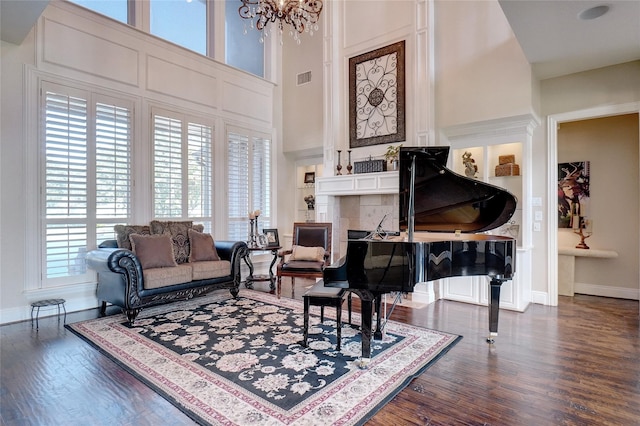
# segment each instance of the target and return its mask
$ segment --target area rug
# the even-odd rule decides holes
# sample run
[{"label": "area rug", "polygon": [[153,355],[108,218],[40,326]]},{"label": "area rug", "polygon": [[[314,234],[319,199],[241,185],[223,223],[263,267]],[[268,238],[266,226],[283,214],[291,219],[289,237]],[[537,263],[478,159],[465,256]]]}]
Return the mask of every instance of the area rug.
[{"label": "area rug", "polygon": [[315,307],[312,311],[308,348],[300,345],[303,335],[303,302],[250,290],[242,290],[239,298],[233,299],[226,291],[186,301],[143,310],[132,328],[122,314],[66,325],[69,329],[96,347],[199,423],[207,425],[361,425],[455,344],[460,336],[389,321],[382,341],[372,341],[372,358],[366,368],[361,368],[358,359],[361,354],[361,339],[356,325],[360,318],[356,312],[353,316],[354,326],[343,325],[341,352],[336,351],[335,311],[327,307],[323,324]]}]

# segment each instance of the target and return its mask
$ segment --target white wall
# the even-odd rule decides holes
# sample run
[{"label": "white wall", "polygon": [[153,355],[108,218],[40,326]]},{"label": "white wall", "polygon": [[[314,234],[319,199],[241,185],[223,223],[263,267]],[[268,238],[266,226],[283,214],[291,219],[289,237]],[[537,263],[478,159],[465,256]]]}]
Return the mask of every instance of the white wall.
[{"label": "white wall", "polygon": [[443,1],[435,0],[435,53],[436,75],[435,95],[436,103],[436,123],[438,128],[499,118],[531,113],[533,101],[531,68],[522,51],[497,1]]},{"label": "white wall", "polygon": [[550,79],[542,80],[540,84],[541,92],[541,111],[544,116],[572,111],[577,111],[600,106],[623,104],[640,100],[640,61],[634,61],[613,66],[601,68]]},{"label": "white wall", "polygon": [[[2,42],[1,85],[1,155],[0,260],[0,323],[28,318],[30,301],[51,297],[64,297],[69,311],[97,306],[94,282],[39,290],[40,262],[38,171],[37,159],[31,153],[38,152],[39,138],[37,133],[38,83],[47,80],[98,88],[132,99],[135,106],[134,125],[136,138],[134,150],[135,198],[139,209],[132,213],[135,223],[146,223],[151,219],[150,144],[150,111],[154,105],[212,119],[216,123],[215,152],[220,160],[217,176],[224,178],[226,173],[224,129],[227,123],[278,135],[273,129],[281,107],[276,102],[273,83],[239,71],[66,2],[52,2],[22,44],[18,45]],[[214,203],[216,215],[225,216],[226,190],[217,187]]]}]

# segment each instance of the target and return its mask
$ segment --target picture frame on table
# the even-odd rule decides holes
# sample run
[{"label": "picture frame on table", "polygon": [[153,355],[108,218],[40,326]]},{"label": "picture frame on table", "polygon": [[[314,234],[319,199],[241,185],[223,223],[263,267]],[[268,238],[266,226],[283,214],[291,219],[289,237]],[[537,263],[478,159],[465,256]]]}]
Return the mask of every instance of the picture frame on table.
[{"label": "picture frame on table", "polygon": [[263,234],[266,236],[267,242],[266,248],[276,247],[279,247],[280,245],[279,241],[278,230],[276,229],[263,229]]}]

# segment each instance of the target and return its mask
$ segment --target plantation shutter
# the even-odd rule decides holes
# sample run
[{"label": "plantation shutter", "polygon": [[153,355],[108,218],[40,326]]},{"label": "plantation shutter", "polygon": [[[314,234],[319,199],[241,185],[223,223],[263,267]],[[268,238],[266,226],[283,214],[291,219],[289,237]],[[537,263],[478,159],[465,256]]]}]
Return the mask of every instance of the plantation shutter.
[{"label": "plantation shutter", "polygon": [[259,219],[260,234],[264,228],[270,228],[271,219],[270,215],[271,209],[271,155],[270,151],[271,145],[269,139],[255,137],[253,140],[252,164],[253,163],[251,180],[253,196],[252,205],[259,209],[262,213]]},{"label": "plantation shutter", "polygon": [[195,223],[203,224],[206,232],[212,232],[213,217],[213,164],[212,160],[213,138],[213,126],[189,120],[182,115],[170,112],[153,114],[154,130],[154,172],[154,217],[178,220],[190,220]]},{"label": "plantation shutter", "polygon": [[249,204],[249,140],[248,136],[230,132],[227,134],[228,144],[228,211],[229,217],[228,238],[232,240],[246,241],[249,233],[249,226],[247,222],[248,213],[251,208]]},{"label": "plantation shutter", "polygon": [[228,239],[247,240],[250,232],[248,218],[249,213],[257,210],[261,211],[258,221],[258,232],[262,233],[262,229],[271,227],[271,142],[269,138],[253,135],[254,131],[227,131],[228,149],[228,197],[229,221],[229,232]]},{"label": "plantation shutter", "polygon": [[188,149],[188,215],[195,220],[208,218],[212,217],[212,128],[208,126],[192,123],[188,123],[187,141]]},{"label": "plantation shutter", "polygon": [[87,247],[87,215],[88,205],[87,170],[88,154],[87,150],[88,114],[87,100],[81,98],[52,92],[45,92],[45,169],[44,173],[45,231],[45,278],[52,278],[83,274],[85,269],[76,265],[75,261],[76,255]]},{"label": "plantation shutter", "polygon": [[96,195],[97,241],[100,242],[113,237],[113,222],[126,223],[131,215],[131,164],[132,114],[129,108],[98,102],[96,106],[96,147],[95,151],[96,161]]},{"label": "plantation shutter", "polygon": [[156,115],[154,119],[154,199],[155,217],[182,218],[182,124],[180,120]]},{"label": "plantation shutter", "polygon": [[130,219],[132,106],[130,102],[113,99],[86,91],[47,83],[43,83],[43,124],[42,133],[44,149],[42,190],[43,210],[43,264],[42,285],[51,286],[72,282],[85,282],[92,279],[86,268],[85,257],[88,247],[94,247],[103,240],[114,238],[113,225],[119,223],[128,223]]}]

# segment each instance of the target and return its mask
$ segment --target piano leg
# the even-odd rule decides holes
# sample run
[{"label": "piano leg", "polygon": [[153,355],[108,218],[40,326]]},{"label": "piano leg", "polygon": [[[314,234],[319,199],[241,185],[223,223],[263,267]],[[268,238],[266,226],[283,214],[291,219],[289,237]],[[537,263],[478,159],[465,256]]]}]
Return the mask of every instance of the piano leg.
[{"label": "piano leg", "polygon": [[371,357],[372,320],[373,308],[376,299],[370,291],[362,290],[351,290],[358,295],[361,300],[361,329],[362,351],[361,359],[358,366],[365,369]]},{"label": "piano leg", "polygon": [[381,308],[381,301],[382,297],[383,296],[380,295],[376,296],[374,301],[375,305],[375,312],[377,313],[376,330],[375,330],[373,338],[376,340],[382,340],[382,328],[381,321],[382,317]]},{"label": "piano leg", "polygon": [[501,285],[505,281],[497,278],[492,278],[490,282],[490,290],[489,313],[489,337],[487,337],[487,343],[494,343],[495,339],[497,335],[498,327],[499,305],[500,299],[500,295]]}]

